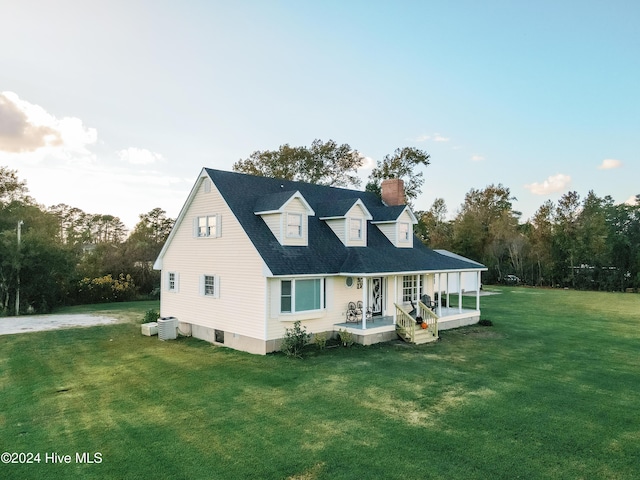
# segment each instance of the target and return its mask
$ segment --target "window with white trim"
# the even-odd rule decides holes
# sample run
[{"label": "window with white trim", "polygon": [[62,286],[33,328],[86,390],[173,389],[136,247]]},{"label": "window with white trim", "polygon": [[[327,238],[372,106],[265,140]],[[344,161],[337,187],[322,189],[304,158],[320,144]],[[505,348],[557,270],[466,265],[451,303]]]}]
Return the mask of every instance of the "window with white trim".
[{"label": "window with white trim", "polygon": [[306,311],[319,310],[324,308],[324,283],[321,279],[303,279],[281,280],[281,313],[293,313]]},{"label": "window with white trim", "polygon": [[201,295],[208,297],[215,298],[219,298],[219,276],[215,275],[210,275],[206,274],[202,275],[200,283],[200,291]]},{"label": "window with white trim", "polygon": [[196,237],[202,238],[211,237],[219,237],[221,232],[220,226],[220,215],[208,215],[204,216],[200,216],[195,219],[194,229],[194,233]]},{"label": "window with white trim", "polygon": [[422,291],[422,275],[409,275],[407,276],[403,276],[403,285],[402,289],[403,297],[403,302],[408,303],[412,301],[417,301]]},{"label": "window with white trim", "polygon": [[286,230],[286,236],[290,238],[302,238],[302,214],[296,213],[287,213],[286,218],[287,223]]},{"label": "window with white trim", "polygon": [[178,290],[178,274],[175,272],[167,272],[167,291],[177,292]]},{"label": "window with white trim", "polygon": [[404,242],[409,242],[410,238],[410,224],[408,223],[403,222],[399,223],[399,241]]},{"label": "window with white trim", "polygon": [[350,236],[350,240],[362,240],[363,236],[363,227],[362,223],[363,223],[362,219],[358,218],[349,218]]}]

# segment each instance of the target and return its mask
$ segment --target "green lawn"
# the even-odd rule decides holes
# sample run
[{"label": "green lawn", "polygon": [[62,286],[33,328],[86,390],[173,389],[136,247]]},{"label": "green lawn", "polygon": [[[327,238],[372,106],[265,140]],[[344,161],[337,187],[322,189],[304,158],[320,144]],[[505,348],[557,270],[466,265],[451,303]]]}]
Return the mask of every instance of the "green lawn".
[{"label": "green lawn", "polygon": [[[502,294],[481,298],[483,316],[495,325],[441,332],[440,342],[415,347],[397,342],[369,347],[333,348],[298,361],[279,355],[255,356],[218,347],[193,339],[164,342],[140,335],[140,325],[124,324],[0,337],[0,451],[41,453],[41,463],[0,465],[0,478],[227,479],[397,479],[640,479],[640,295],[515,288],[501,288]],[[101,453],[101,463],[76,464],[75,452]],[[45,463],[45,454],[72,455],[71,464]],[[153,303],[129,309],[131,318],[140,317]]]}]

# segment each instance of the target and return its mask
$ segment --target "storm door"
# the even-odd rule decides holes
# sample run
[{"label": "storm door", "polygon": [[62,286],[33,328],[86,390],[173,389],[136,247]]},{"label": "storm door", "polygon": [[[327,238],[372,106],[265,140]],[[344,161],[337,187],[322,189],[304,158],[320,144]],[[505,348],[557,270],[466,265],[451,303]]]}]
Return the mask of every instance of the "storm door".
[{"label": "storm door", "polygon": [[382,315],[383,309],[383,278],[379,277],[371,278],[371,283],[369,299],[369,306],[372,311],[372,315],[377,316]]}]

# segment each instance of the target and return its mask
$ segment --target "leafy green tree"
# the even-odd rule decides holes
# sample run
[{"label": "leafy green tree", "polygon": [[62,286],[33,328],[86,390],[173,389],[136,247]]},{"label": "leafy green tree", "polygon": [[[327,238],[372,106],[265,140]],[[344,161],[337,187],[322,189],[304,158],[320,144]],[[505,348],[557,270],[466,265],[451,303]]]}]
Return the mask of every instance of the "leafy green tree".
[{"label": "leafy green tree", "polygon": [[416,227],[416,233],[422,241],[424,243],[431,248],[438,249],[451,249],[452,237],[452,223],[446,219],[447,209],[444,199],[440,198],[436,198],[428,211],[419,211],[415,213],[418,220]]},{"label": "leafy green tree", "polygon": [[0,204],[7,204],[16,201],[23,203],[32,203],[32,199],[27,195],[28,189],[25,181],[18,178],[16,170],[12,170],[4,166],[0,166]]},{"label": "leafy green tree", "polygon": [[153,270],[153,264],[169,235],[176,220],[166,217],[166,212],[160,208],[155,208],[149,212],[139,216],[140,220],[125,243],[125,255],[130,265],[130,271],[140,291],[144,293],[149,293],[160,287],[160,272]]},{"label": "leafy green tree", "polygon": [[236,162],[232,167],[234,171],[253,175],[285,179],[338,187],[359,186],[361,181],[357,174],[357,169],[363,165],[364,158],[358,151],[354,150],[347,144],[338,145],[333,139],[326,142],[317,139],[312,142],[311,147],[292,147],[288,144],[281,145],[277,151],[254,151],[249,158]]},{"label": "leafy green tree", "polygon": [[554,237],[553,249],[554,261],[554,276],[560,285],[564,285],[568,284],[575,288],[575,268],[577,264],[578,242],[578,221],[580,205],[580,198],[577,192],[572,191],[565,194],[560,198],[556,207],[555,218],[557,227]]},{"label": "leafy green tree", "polygon": [[482,190],[472,189],[466,194],[465,199],[458,214],[453,223],[453,250],[462,255],[482,262],[490,268],[486,280],[490,282],[500,280],[504,272],[502,271],[509,256],[508,243],[514,237],[520,235],[517,228],[520,213],[513,210],[511,201],[516,199],[511,194],[509,189],[501,184],[495,185],[491,184]]},{"label": "leafy green tree", "polygon": [[421,165],[428,166],[430,157],[425,151],[413,147],[397,148],[392,155],[386,155],[382,160],[377,162],[377,166],[372,170],[366,190],[378,193],[379,195],[381,182],[386,179],[396,178],[404,180],[405,194],[407,204],[412,205],[414,200],[418,197],[421,192],[421,188],[424,183],[423,173],[415,169]]},{"label": "leafy green tree", "polygon": [[528,228],[526,229],[531,247],[529,258],[529,263],[532,268],[532,283],[538,286],[549,285],[553,284],[552,277],[553,265],[552,248],[554,240],[554,216],[555,206],[552,201],[548,200],[540,206],[533,216]]}]

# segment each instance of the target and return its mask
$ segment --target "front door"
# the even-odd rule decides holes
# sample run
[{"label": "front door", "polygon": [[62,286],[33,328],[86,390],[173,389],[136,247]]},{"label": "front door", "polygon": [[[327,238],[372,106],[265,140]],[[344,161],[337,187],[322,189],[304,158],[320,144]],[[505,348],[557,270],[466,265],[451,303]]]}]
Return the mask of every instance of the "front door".
[{"label": "front door", "polygon": [[377,316],[382,315],[383,307],[383,277],[371,278],[371,286],[369,300],[369,305],[372,311],[372,315]]}]

